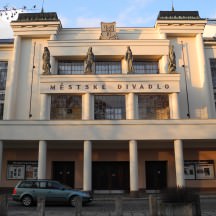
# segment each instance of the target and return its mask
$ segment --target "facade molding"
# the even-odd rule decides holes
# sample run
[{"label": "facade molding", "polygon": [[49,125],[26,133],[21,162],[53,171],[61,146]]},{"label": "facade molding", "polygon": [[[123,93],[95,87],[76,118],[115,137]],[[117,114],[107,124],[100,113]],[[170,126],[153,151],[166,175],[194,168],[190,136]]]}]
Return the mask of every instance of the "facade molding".
[{"label": "facade molding", "polygon": [[77,140],[171,140],[180,139],[187,140],[216,139],[216,132],[215,134],[216,123],[216,119],[208,120],[184,120],[121,120],[117,121],[105,120],[98,120],[66,121],[6,121],[0,122],[0,136],[2,140],[72,140],[70,139]]}]

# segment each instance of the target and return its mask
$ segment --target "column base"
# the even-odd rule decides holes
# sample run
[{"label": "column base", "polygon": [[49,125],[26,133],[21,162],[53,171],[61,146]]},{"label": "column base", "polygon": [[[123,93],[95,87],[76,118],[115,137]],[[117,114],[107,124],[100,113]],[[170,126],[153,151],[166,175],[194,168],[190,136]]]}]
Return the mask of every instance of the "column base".
[{"label": "column base", "polygon": [[93,191],[89,190],[84,190],[82,191],[88,193],[93,194]]},{"label": "column base", "polygon": [[130,191],[129,195],[131,196],[129,197],[138,198],[140,195],[139,191]]}]

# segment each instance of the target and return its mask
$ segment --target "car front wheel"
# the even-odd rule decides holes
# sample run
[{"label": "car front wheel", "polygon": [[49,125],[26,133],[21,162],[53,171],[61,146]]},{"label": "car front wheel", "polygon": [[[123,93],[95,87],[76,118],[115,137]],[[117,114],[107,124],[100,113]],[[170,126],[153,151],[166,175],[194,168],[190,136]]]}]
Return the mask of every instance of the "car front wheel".
[{"label": "car front wheel", "polygon": [[27,195],[26,195],[22,198],[21,202],[22,200],[22,204],[26,207],[28,207],[32,205],[33,204],[33,200],[31,196]]},{"label": "car front wheel", "polygon": [[81,208],[82,204],[82,198],[78,196],[75,196],[71,197],[69,202],[70,206],[76,207],[74,206],[80,206]]}]

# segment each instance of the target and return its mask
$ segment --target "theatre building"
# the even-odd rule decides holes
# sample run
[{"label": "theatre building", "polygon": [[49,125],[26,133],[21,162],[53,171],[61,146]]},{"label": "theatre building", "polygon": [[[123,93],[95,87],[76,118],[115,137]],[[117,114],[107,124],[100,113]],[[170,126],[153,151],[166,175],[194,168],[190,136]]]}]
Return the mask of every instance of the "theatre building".
[{"label": "theatre building", "polygon": [[97,192],[124,192],[153,191],[176,186],[198,188],[202,190],[216,189],[216,113],[215,109],[216,93],[216,29],[215,22],[200,18],[198,11],[160,11],[154,27],[142,28],[133,27],[127,28],[118,27],[118,22],[101,22],[97,28],[63,28],[56,13],[21,13],[17,20],[11,22],[14,39],[0,39],[0,188],[13,187],[20,179],[56,179],[75,188]]}]

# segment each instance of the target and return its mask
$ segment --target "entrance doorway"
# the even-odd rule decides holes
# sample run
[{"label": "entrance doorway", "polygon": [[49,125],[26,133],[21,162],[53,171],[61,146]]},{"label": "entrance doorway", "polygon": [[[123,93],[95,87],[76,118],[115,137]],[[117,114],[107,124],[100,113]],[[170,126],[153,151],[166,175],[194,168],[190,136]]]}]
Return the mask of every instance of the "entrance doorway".
[{"label": "entrance doorway", "polygon": [[146,189],[149,190],[159,190],[163,189],[167,187],[167,161],[147,161],[145,162],[146,174]]},{"label": "entrance doorway", "polygon": [[93,162],[92,171],[92,178],[93,190],[129,190],[129,162]]},{"label": "entrance doorway", "polygon": [[73,189],[74,187],[74,162],[68,161],[54,161],[53,164],[53,180],[56,180],[64,184],[71,186]]}]

